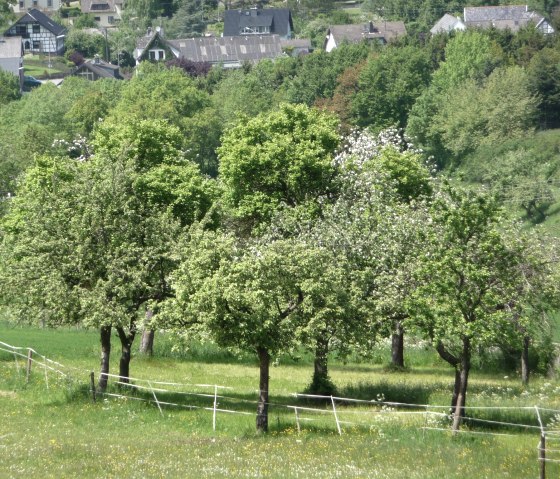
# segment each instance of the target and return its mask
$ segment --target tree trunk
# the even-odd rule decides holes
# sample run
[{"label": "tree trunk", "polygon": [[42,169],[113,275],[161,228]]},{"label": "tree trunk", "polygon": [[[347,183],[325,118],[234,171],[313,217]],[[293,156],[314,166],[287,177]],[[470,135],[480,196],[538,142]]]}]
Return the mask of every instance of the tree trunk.
[{"label": "tree trunk", "polygon": [[268,410],[269,388],[269,376],[270,356],[268,350],[263,348],[258,348],[257,351],[259,359],[260,372],[259,391],[259,397],[257,409],[256,424],[257,432],[268,432]]},{"label": "tree trunk", "polygon": [[521,357],[521,374],[522,384],[526,386],[529,382],[529,350],[530,340],[529,336],[524,336],[523,341],[523,347]]},{"label": "tree trunk", "polygon": [[396,321],[396,327],[392,335],[392,346],[391,365],[396,368],[404,368],[404,330],[402,326],[401,321]]},{"label": "tree trunk", "polygon": [[132,329],[127,335],[122,327],[117,327],[117,331],[121,342],[121,356],[119,364],[119,381],[124,383],[128,383],[130,375],[129,373],[131,356],[131,349],[135,336],[135,331]]},{"label": "tree trunk", "polygon": [[454,386],[451,404],[451,409],[449,413],[454,414],[456,407],[461,385],[461,376],[459,367],[458,366],[455,370],[455,377]]},{"label": "tree trunk", "polygon": [[307,390],[312,394],[330,395],[334,393],[335,389],[334,385],[331,381],[328,374],[328,362],[329,340],[325,332],[324,334],[317,338],[316,343],[314,363],[314,371],[311,385]]},{"label": "tree trunk", "polygon": [[470,338],[463,338],[463,345],[459,373],[459,389],[456,402],[453,423],[453,431],[454,433],[459,430],[462,418],[465,416],[466,396],[468,384],[468,378],[470,370],[471,345]]},{"label": "tree trunk", "polygon": [[102,392],[106,391],[108,381],[109,365],[111,345],[111,326],[104,326],[100,328],[101,355],[100,374],[98,385],[98,390]]},{"label": "tree trunk", "polygon": [[[155,332],[155,330],[148,326],[144,328],[142,335],[140,347],[139,352],[146,355],[151,356],[153,355],[153,347]],[[146,322],[149,323],[153,316],[153,311],[149,309],[146,312]]]},{"label": "tree trunk", "polygon": [[151,329],[144,329],[142,335],[140,347],[140,353],[145,355],[152,356],[153,354],[153,346],[154,342],[155,330]]}]

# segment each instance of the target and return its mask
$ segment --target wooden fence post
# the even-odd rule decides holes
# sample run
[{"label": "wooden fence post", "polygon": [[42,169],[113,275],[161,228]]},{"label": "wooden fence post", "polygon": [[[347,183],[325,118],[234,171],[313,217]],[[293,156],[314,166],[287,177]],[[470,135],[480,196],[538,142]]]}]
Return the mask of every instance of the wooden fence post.
[{"label": "wooden fence post", "polygon": [[32,349],[28,349],[27,361],[26,374],[26,383],[29,383],[30,379],[32,364],[32,357],[33,353]]},{"label": "wooden fence post", "polygon": [[539,466],[540,474],[539,478],[542,479],[546,479],[546,443],[545,434],[543,433],[542,432],[539,444]]},{"label": "wooden fence post", "polygon": [[338,433],[340,434],[338,435],[342,435],[342,432],[340,424],[338,417],[337,411],[336,410],[335,401],[332,395],[331,396],[331,401],[334,415],[336,423]]},{"label": "wooden fence post", "polygon": [[96,397],[95,380],[95,376],[94,371],[91,371],[90,376],[90,384],[93,402],[96,402]]},{"label": "wooden fence post", "polygon": [[544,426],[539,410],[538,406],[534,406],[541,431],[541,434],[538,448],[539,468],[540,473],[539,478],[544,479],[546,478],[546,441],[545,430]]}]

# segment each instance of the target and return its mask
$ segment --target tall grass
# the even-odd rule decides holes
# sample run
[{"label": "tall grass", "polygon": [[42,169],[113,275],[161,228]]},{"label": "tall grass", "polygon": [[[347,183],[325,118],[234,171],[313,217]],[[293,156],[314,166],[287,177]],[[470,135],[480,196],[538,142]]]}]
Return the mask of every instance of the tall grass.
[{"label": "tall grass", "polygon": [[[293,393],[303,391],[311,376],[311,362],[303,352],[299,360],[282,356],[271,370],[270,434],[263,436],[256,435],[254,417],[258,372],[255,359],[193,344],[183,351],[173,351],[164,336],[156,337],[156,357],[134,357],[132,376],[193,384],[217,384],[233,388],[222,392],[218,407],[248,414],[218,413],[216,432],[212,428],[212,410],[212,389],[183,387],[171,394],[158,393],[158,399],[200,408],[166,407],[161,415],[149,392],[111,386],[111,392],[131,396],[119,399],[100,396],[94,404],[88,387],[88,371],[97,368],[98,340],[96,331],[15,328],[0,324],[0,341],[31,348],[76,370],[70,379],[58,378],[50,372],[48,391],[41,368],[35,364],[30,383],[26,384],[23,370],[18,375],[12,355],[0,352],[0,477],[250,477],[326,477],[435,478],[536,477],[539,471],[535,448],[539,437],[535,431],[467,423],[466,431],[507,433],[515,436],[472,435],[465,433],[453,438],[445,431],[421,429],[425,426],[448,429],[448,419],[423,415],[392,415],[391,410],[338,402],[337,411],[344,433],[339,437],[332,409],[322,412],[300,410],[300,434],[297,429],[294,411],[286,405],[325,409],[325,403],[295,398]],[[453,375],[426,348],[409,348],[409,364],[419,364],[401,372],[387,372],[385,360],[354,362],[333,361],[330,373],[342,396],[437,405],[449,403]],[[560,409],[560,384],[540,378],[528,389],[523,389],[516,378],[475,371],[470,388],[468,405],[535,405]],[[535,424],[535,413],[519,410],[468,411],[468,415],[486,419]],[[208,397],[179,394],[185,392],[211,392]],[[554,463],[549,465],[549,478],[560,472]],[[112,366],[115,371],[118,352],[116,346]]]}]

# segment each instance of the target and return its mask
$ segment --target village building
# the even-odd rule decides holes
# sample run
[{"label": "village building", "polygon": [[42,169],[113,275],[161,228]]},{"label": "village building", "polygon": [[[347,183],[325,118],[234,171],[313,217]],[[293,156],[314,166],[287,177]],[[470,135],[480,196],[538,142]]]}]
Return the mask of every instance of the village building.
[{"label": "village building", "polygon": [[381,21],[374,23],[371,21],[365,24],[333,25],[328,29],[324,44],[325,51],[330,52],[339,46],[343,43],[359,43],[364,41],[369,42],[373,41],[385,44],[406,35],[406,27],[402,21],[396,21],[392,22],[386,21]]},{"label": "village building", "polygon": [[10,37],[16,36],[21,38],[24,53],[52,54],[59,55],[63,53],[64,49],[64,41],[66,30],[63,26],[55,22],[44,13],[36,9],[32,9],[20,18],[5,32],[5,36]]}]

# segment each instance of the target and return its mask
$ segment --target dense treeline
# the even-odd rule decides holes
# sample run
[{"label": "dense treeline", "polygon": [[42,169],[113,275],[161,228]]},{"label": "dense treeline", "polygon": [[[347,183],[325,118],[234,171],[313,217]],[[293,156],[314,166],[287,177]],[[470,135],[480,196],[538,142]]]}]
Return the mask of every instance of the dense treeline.
[{"label": "dense treeline", "polygon": [[[9,314],[50,324],[78,323],[99,328],[103,352],[101,370],[107,373],[112,330],[121,342],[120,377],[128,378],[132,344],[139,330],[163,328],[188,337],[200,336],[224,346],[252,351],[258,357],[261,373],[257,428],[267,430],[268,367],[274,355],[303,347],[316,353],[311,391],[332,392],[327,360],[329,352],[368,354],[371,344],[383,337],[393,337],[395,365],[402,365],[403,334],[410,332],[429,340],[456,372],[453,400],[458,427],[465,400],[472,355],[490,345],[519,351],[525,382],[528,378],[528,348],[532,342],[544,351],[551,327],[543,314],[556,307],[556,244],[522,228],[510,218],[522,211],[531,222],[544,221],[548,204],[555,202],[555,182],[559,161],[557,132],[559,43],[528,28],[517,33],[472,31],[420,41],[412,37],[391,45],[345,45],[331,52],[264,62],[235,71],[194,69],[189,65],[143,64],[131,80],[90,82],[69,77],[60,88],[47,84],[17,100],[8,85],[1,89],[0,126],[2,213],[1,233],[0,299]],[[490,192],[471,188],[476,182],[489,186]]]}]

